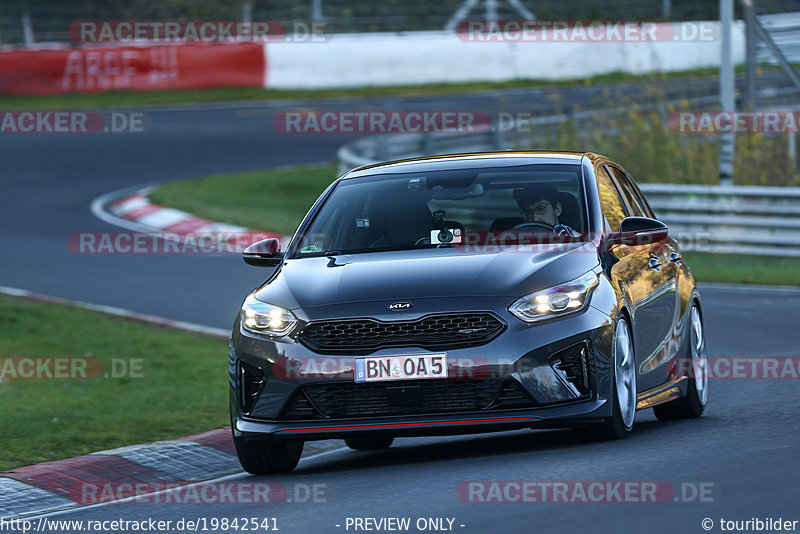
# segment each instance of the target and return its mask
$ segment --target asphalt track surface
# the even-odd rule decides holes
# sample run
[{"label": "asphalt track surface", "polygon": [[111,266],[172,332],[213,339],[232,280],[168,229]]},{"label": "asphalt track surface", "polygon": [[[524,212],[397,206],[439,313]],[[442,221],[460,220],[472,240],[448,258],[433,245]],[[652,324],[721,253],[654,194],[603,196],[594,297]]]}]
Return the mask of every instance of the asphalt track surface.
[{"label": "asphalt track surface", "polygon": [[[798,509],[797,409],[800,399],[797,380],[715,379],[711,383],[709,408],[700,420],[658,423],[649,409],[638,414],[634,433],[625,440],[595,444],[577,443],[567,431],[524,431],[446,438],[409,438],[397,440],[390,450],[375,452],[336,451],[303,461],[293,474],[270,477],[237,476],[237,480],[279,482],[292,489],[295,484],[325,484],[326,502],[253,505],[175,505],[119,504],[69,511],[56,519],[148,519],[276,517],[281,532],[354,532],[345,528],[347,517],[412,517],[455,517],[454,532],[591,532],[704,532],[700,521],[711,518],[718,533],[720,520],[767,518],[800,519]],[[66,238],[72,232],[120,230],[95,218],[88,209],[93,199],[112,190],[204,174],[332,160],[339,145],[350,137],[340,135],[284,135],[274,131],[271,120],[275,111],[306,105],[321,109],[366,109],[371,102],[251,104],[147,110],[151,126],[144,134],[46,135],[3,135],[0,139],[3,193],[0,197],[1,239],[0,284],[218,327],[228,327],[244,294],[264,277],[264,272],[245,265],[238,257],[74,255],[66,248]],[[798,292],[788,289],[702,287],[708,348],[712,357],[797,356]],[[462,481],[664,481],[680,489],[682,483],[711,488],[711,501],[647,504],[565,503],[491,504],[461,502],[455,491]],[[469,97],[406,99],[373,103],[385,109],[479,109],[533,106],[548,100],[540,92],[515,92]],[[597,88],[563,92],[563,98],[589,102]]]}]

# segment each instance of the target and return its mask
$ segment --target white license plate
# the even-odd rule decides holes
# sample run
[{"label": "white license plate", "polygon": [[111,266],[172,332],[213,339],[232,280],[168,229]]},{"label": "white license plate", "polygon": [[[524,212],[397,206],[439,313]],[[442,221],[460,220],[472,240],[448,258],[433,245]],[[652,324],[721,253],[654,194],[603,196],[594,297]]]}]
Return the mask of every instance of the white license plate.
[{"label": "white license plate", "polygon": [[355,358],[355,382],[387,381],[398,380],[447,378],[447,370],[446,353],[438,354],[410,355],[401,355],[381,357],[365,357]]}]

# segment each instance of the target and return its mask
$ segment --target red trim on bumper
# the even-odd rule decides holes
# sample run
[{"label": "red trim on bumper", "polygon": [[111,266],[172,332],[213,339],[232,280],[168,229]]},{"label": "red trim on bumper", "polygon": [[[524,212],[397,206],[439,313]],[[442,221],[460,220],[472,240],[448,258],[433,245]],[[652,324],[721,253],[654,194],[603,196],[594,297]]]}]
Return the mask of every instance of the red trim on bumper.
[{"label": "red trim on bumper", "polygon": [[309,428],[299,429],[285,429],[277,432],[309,432],[320,431],[343,430],[357,430],[383,428],[395,428],[411,426],[446,425],[472,423],[487,423],[502,422],[519,421],[538,420],[534,417],[518,417],[516,418],[484,419],[453,421],[430,422],[408,423],[387,424],[377,425],[344,426],[336,427]]}]

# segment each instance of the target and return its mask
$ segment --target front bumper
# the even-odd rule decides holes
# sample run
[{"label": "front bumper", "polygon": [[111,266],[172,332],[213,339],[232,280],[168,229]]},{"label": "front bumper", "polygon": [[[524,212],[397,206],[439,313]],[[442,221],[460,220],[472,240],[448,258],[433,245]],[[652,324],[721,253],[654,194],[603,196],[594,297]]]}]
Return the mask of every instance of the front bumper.
[{"label": "front bumper", "polygon": [[577,425],[602,421],[606,399],[594,398],[564,405],[525,411],[518,410],[492,413],[472,412],[461,414],[415,415],[381,418],[338,419],[334,421],[306,422],[265,422],[240,418],[233,421],[234,436],[262,438],[266,436],[284,439],[300,439],[305,441],[327,439],[343,439],[349,436],[367,434],[389,434],[396,437],[451,435],[511,430],[523,428],[546,428]]},{"label": "front bumper", "polygon": [[[429,351],[407,347],[376,350],[372,355],[381,356],[415,353],[446,352],[452,370],[465,380],[491,378],[513,381],[529,398],[530,402],[523,408],[505,409],[500,406],[448,412],[426,411],[423,405],[418,413],[369,415],[361,417],[356,414],[332,417],[317,413],[304,418],[287,418],[287,410],[300,389],[320,384],[353,383],[353,356],[319,354],[308,349],[294,338],[268,339],[241,330],[237,320],[232,337],[229,360],[232,428],[236,437],[309,440],[339,438],[359,434],[389,434],[395,436],[439,435],[473,433],[535,427],[575,426],[600,420],[611,415],[610,403],[612,376],[611,346],[613,321],[607,314],[592,306],[574,315],[532,325],[525,324],[506,311],[507,298],[473,299],[444,303],[439,300],[435,310],[492,311],[508,326],[501,334],[484,345],[440,351]],[[585,347],[588,389],[578,393],[552,365],[554,357],[566,349],[577,345]],[[337,309],[337,317],[362,317],[379,315],[377,310],[363,309],[363,304],[356,310]],[[249,385],[242,380],[242,364],[259,372],[260,380]],[[415,312],[407,318],[425,315],[429,311],[415,303]],[[315,317],[301,317],[301,323]]]}]

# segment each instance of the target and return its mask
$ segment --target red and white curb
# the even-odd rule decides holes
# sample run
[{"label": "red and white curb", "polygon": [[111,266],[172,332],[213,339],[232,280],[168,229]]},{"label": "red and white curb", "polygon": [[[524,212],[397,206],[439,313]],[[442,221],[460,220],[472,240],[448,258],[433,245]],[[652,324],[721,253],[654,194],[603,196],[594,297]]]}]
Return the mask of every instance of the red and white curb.
[{"label": "red and white curb", "polygon": [[[103,451],[79,457],[18,468],[0,474],[0,520],[6,520],[102,503],[106,504],[126,499],[120,492],[129,488],[165,488],[211,480],[242,473],[236,456],[229,427],[202,433],[178,439]],[[306,458],[342,448],[339,443],[332,441],[307,443],[302,454]]]},{"label": "red and white curb", "polygon": [[279,240],[284,251],[291,237],[271,232],[257,231],[241,226],[204,219],[183,211],[158,205],[150,201],[148,196],[156,186],[148,186],[134,189],[129,188],[109,193],[94,200],[90,208],[93,214],[106,222],[137,232],[157,232],[180,235],[193,234],[252,234],[257,233],[259,239],[274,238]]},{"label": "red and white curb", "polygon": [[162,238],[171,239],[182,236],[195,240],[203,236],[215,236],[217,240],[224,237],[224,241],[235,242],[240,246],[247,246],[252,241],[271,238],[277,239],[280,243],[281,250],[285,250],[291,238],[272,232],[265,232],[231,224],[207,220],[183,211],[158,205],[151,202],[148,196],[156,186],[152,185],[143,187],[126,188],[103,195],[92,200],[91,211],[98,219],[134,232],[149,234],[159,234]]},{"label": "red and white curb", "polygon": [[[183,211],[158,205],[151,202],[147,196],[152,188],[147,188],[136,193],[111,202],[106,209],[115,216],[155,230],[174,233],[207,233],[218,232],[237,233],[250,231],[247,228],[240,226],[206,220]],[[276,234],[272,234],[276,237],[282,237]]]}]

